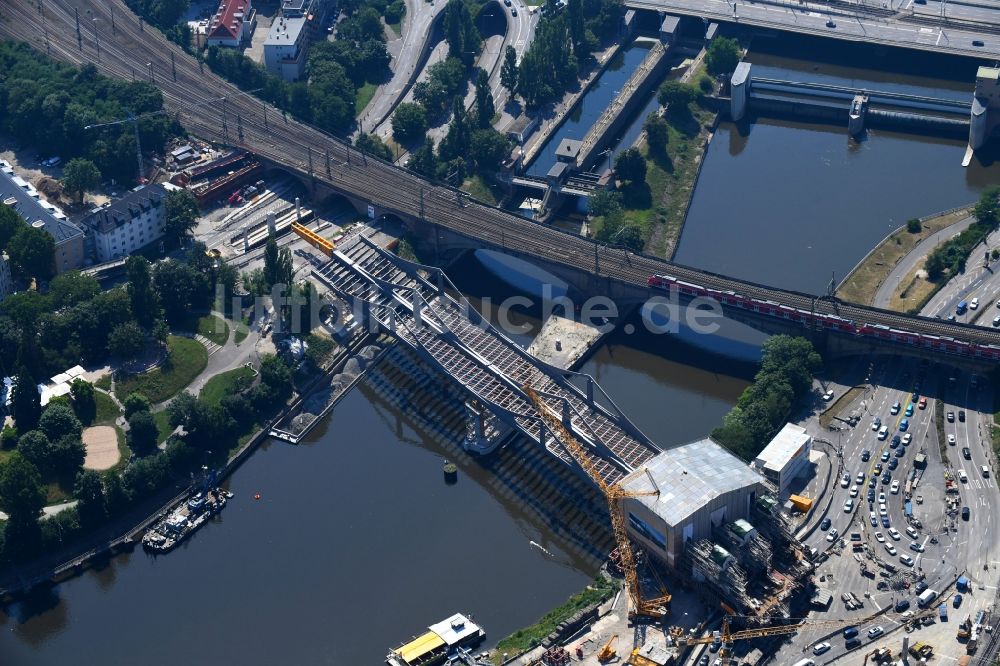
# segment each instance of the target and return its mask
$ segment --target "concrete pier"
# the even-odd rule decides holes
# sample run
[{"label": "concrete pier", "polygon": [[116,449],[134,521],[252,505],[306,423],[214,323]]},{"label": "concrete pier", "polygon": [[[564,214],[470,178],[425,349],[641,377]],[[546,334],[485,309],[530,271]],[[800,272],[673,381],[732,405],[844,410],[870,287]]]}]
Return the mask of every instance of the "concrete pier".
[{"label": "concrete pier", "polygon": [[553,314],[544,323],[542,329],[528,348],[528,353],[546,363],[564,369],[573,369],[605,334],[595,327],[564,318]]}]

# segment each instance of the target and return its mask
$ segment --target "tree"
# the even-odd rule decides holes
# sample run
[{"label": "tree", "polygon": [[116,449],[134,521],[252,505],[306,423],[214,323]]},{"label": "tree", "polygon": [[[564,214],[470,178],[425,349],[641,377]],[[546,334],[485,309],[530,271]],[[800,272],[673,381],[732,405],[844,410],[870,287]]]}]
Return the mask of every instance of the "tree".
[{"label": "tree", "polygon": [[53,278],[49,286],[49,295],[55,308],[59,308],[71,306],[90,300],[98,294],[101,290],[99,282],[93,277],[82,274],[78,271],[68,271]]},{"label": "tree", "polygon": [[12,410],[16,426],[20,432],[26,432],[33,429],[37,426],[41,413],[40,396],[34,378],[26,366],[21,365],[18,370],[13,388],[12,403]]},{"label": "tree", "polygon": [[177,243],[191,231],[197,224],[198,213],[199,213],[197,200],[191,192],[185,189],[180,189],[168,192],[164,203],[165,209],[164,236],[170,244]]},{"label": "tree", "polygon": [[459,157],[463,157],[468,154],[471,135],[471,129],[468,124],[463,99],[457,95],[453,100],[453,113],[447,134],[438,147],[438,153],[439,159],[446,161]]},{"label": "tree", "polygon": [[437,158],[434,153],[434,149],[433,142],[428,140],[421,145],[414,151],[412,151],[406,165],[408,169],[416,173],[432,179],[436,178],[438,163]]},{"label": "tree", "polygon": [[669,138],[669,127],[666,121],[660,116],[654,112],[647,117],[644,127],[647,137],[647,142],[650,151],[663,156],[666,152],[666,148]]},{"label": "tree", "polygon": [[191,311],[203,308],[210,304],[212,295],[211,285],[207,275],[190,264],[171,259],[167,259],[156,263],[153,272],[153,282],[165,315],[168,321],[176,325],[189,317]]},{"label": "tree", "polygon": [[40,535],[37,519],[45,503],[46,494],[37,468],[16,451],[0,467],[0,507],[8,516],[8,522],[5,529],[5,552],[10,553],[31,553],[38,542]]},{"label": "tree", "polygon": [[100,474],[93,470],[81,470],[76,477],[73,490],[73,497],[79,501],[78,509],[82,523],[88,525],[94,525],[99,524],[107,518],[107,501],[103,484]]},{"label": "tree", "polygon": [[994,229],[1000,220],[1000,203],[998,203],[998,197],[1000,197],[1000,187],[996,186],[989,186],[983,190],[977,203],[973,210],[973,215],[979,224],[986,225]]},{"label": "tree", "polygon": [[621,193],[605,189],[600,189],[588,198],[588,209],[591,216],[600,217],[616,213],[620,214],[623,210]]},{"label": "tree", "polygon": [[51,442],[47,436],[39,430],[30,430],[21,435],[18,441],[17,450],[22,456],[29,461],[39,470],[46,472],[52,469],[52,455]]},{"label": "tree", "polygon": [[682,115],[688,111],[687,105],[691,102],[697,99],[697,93],[694,87],[676,80],[668,80],[661,85],[658,94],[659,104],[668,108],[668,112],[674,115]]},{"label": "tree", "polygon": [[401,143],[409,143],[425,138],[427,127],[426,113],[422,105],[414,103],[404,103],[399,105],[393,115],[391,123],[394,138]]},{"label": "tree", "polygon": [[158,295],[153,287],[150,262],[142,256],[134,255],[128,258],[126,262],[126,271],[128,279],[127,291],[131,302],[131,309],[139,323],[144,326],[151,326],[159,317],[161,312]]},{"label": "tree", "polygon": [[18,230],[10,241],[7,247],[7,252],[15,268],[25,275],[47,281],[54,273],[55,267],[54,259],[55,247],[53,236],[43,229],[25,225]]},{"label": "tree", "polygon": [[94,387],[88,382],[78,377],[71,383],[70,388],[74,409],[81,422],[88,425],[92,424],[96,416],[96,399]]},{"label": "tree", "polygon": [[477,125],[481,130],[492,126],[492,119],[496,112],[495,106],[487,72],[481,68],[477,68],[477,74],[475,90],[476,113]]},{"label": "tree", "polygon": [[355,141],[355,146],[360,150],[379,158],[389,162],[393,162],[393,154],[390,147],[386,145],[378,135],[366,133],[360,133]]},{"label": "tree", "polygon": [[199,406],[197,399],[190,393],[186,391],[179,394],[171,400],[167,407],[167,412],[170,426],[174,428],[179,426],[183,426],[187,429],[192,423],[192,418]]},{"label": "tree", "polygon": [[270,236],[265,247],[264,278],[268,289],[272,289],[276,285],[283,285],[287,287],[291,285],[293,273],[293,265],[290,252],[287,248],[279,249],[275,238]]},{"label": "tree", "polygon": [[82,432],[82,425],[71,407],[59,403],[54,404],[50,403],[39,419],[39,428],[48,437],[51,442],[55,442],[65,436],[69,435],[79,439]]},{"label": "tree", "polygon": [[24,220],[15,212],[13,208],[0,202],[0,247],[6,247],[11,239],[19,229],[25,225]]},{"label": "tree", "polygon": [[68,434],[54,441],[52,445],[52,459],[53,471],[62,478],[74,478],[81,468],[85,460],[86,450],[79,436]]},{"label": "tree", "polygon": [[136,322],[128,322],[117,326],[111,331],[108,340],[108,349],[109,353],[123,360],[130,360],[136,357],[145,347],[145,333]]},{"label": "tree", "polygon": [[740,60],[741,55],[740,46],[736,40],[723,37],[716,37],[710,45],[707,51],[705,60],[708,71],[714,75],[729,74],[733,72]]},{"label": "tree", "polygon": [[512,100],[518,89],[518,77],[517,54],[514,46],[508,45],[505,50],[504,58],[500,75],[500,83],[508,92]]},{"label": "tree", "polygon": [[457,0],[447,4],[444,11],[444,22],[445,34],[449,47],[449,57],[459,59],[467,64],[471,62],[479,48],[480,36],[470,12],[467,3],[463,0]]},{"label": "tree", "polygon": [[619,179],[629,181],[633,183],[641,183],[645,182],[647,167],[645,159],[637,148],[633,147],[619,153],[615,161],[615,172]]},{"label": "tree", "polygon": [[261,382],[268,388],[282,401],[291,395],[292,385],[290,368],[278,357],[272,354],[267,354],[261,358],[260,372]]},{"label": "tree", "polygon": [[94,188],[100,184],[102,177],[100,171],[92,161],[84,158],[74,158],[65,165],[61,181],[65,190],[69,193],[75,193],[81,203],[85,192]]},{"label": "tree", "polygon": [[920,219],[916,218],[912,218],[907,221],[907,231],[910,233],[919,233],[922,229],[922,225]]},{"label": "tree", "polygon": [[150,400],[143,394],[139,392],[130,392],[123,402],[124,415],[127,420],[134,414],[141,411],[151,411],[152,407]]},{"label": "tree", "polygon": [[152,450],[156,447],[158,435],[155,419],[149,411],[140,411],[135,413],[128,419],[129,429],[129,444],[132,449],[139,452]]},{"label": "tree", "polygon": [[491,128],[477,130],[472,134],[470,146],[470,156],[475,162],[480,172],[492,172],[498,169],[502,160],[508,157],[511,148],[509,139],[496,130]]}]

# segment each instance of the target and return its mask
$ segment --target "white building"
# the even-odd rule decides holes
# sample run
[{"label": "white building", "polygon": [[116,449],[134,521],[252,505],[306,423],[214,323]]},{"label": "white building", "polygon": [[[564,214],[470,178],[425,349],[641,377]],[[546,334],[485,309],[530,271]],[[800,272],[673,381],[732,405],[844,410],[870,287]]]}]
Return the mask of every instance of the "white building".
[{"label": "white building", "polygon": [[162,237],[166,218],[165,199],[169,191],[178,188],[167,183],[150,185],[134,189],[118,200],[93,212],[81,221],[89,231],[88,245],[91,245],[98,262],[105,262],[126,256]]},{"label": "white building", "polygon": [[303,75],[308,47],[307,41],[306,18],[287,18],[283,16],[276,19],[272,24],[267,39],[264,44],[264,64],[268,72],[290,82],[298,80]]},{"label": "white building", "polygon": [[792,480],[802,475],[808,468],[813,439],[803,427],[788,422],[752,463],[753,467],[778,488],[779,495],[783,494]]},{"label": "white building", "polygon": [[250,39],[255,19],[255,15],[251,0],[220,0],[220,5],[210,21],[207,31],[207,46],[223,46],[237,48]]},{"label": "white building", "polygon": [[654,493],[624,500],[629,532],[650,553],[672,568],[678,567],[687,541],[711,538],[713,528],[748,517],[753,503],[764,491],[762,478],[742,461],[711,439],[707,438],[661,452],[619,483],[623,489],[633,493]]}]

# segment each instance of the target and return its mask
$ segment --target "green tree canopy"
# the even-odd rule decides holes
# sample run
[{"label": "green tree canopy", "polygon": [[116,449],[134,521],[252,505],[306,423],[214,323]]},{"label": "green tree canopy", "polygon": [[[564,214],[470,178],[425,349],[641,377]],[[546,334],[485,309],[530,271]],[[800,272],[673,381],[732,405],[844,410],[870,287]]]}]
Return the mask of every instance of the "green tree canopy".
[{"label": "green tree canopy", "polygon": [[143,394],[139,392],[130,392],[122,402],[123,409],[126,420],[139,411],[152,411],[152,406],[150,400]]},{"label": "green tree canopy", "polygon": [[43,412],[39,420],[39,428],[48,437],[50,441],[54,442],[65,436],[69,435],[79,439],[82,433],[82,424],[71,407],[58,403],[50,403]]},{"label": "green tree canopy", "polygon": [[659,104],[668,108],[668,112],[674,115],[683,114],[688,112],[688,104],[697,99],[697,91],[692,85],[681,82],[677,80],[668,80],[660,86],[658,94]]},{"label": "green tree canopy", "polygon": [[423,106],[415,103],[403,103],[398,106],[391,120],[394,138],[401,143],[410,143],[423,139],[426,134],[427,126],[426,113]]},{"label": "green tree canopy", "polygon": [[486,129],[479,129],[472,133],[470,147],[470,156],[475,162],[480,172],[495,172],[499,167],[501,162],[509,155],[511,148],[509,139],[495,129],[491,127]]},{"label": "green tree canopy", "polygon": [[99,524],[107,518],[107,502],[103,483],[100,474],[93,470],[82,470],[77,474],[73,489],[73,497],[79,501],[78,508],[82,522],[86,525],[94,525]]},{"label": "green tree canopy", "polygon": [[664,155],[669,138],[669,127],[666,121],[660,116],[654,112],[649,114],[645,122],[644,127],[647,138],[647,143],[651,152],[660,155]]},{"label": "green tree canopy", "polygon": [[500,82],[503,87],[507,90],[512,100],[518,89],[518,77],[517,54],[515,49],[512,45],[507,45],[505,50],[503,63],[501,67]]},{"label": "green tree canopy", "polygon": [[79,303],[88,301],[94,298],[101,290],[99,282],[94,278],[76,271],[67,271],[53,278],[49,286],[49,295],[55,308],[73,306]]},{"label": "green tree canopy", "polygon": [[640,183],[645,182],[647,167],[645,159],[637,148],[631,147],[618,154],[615,161],[615,172],[619,179],[629,181],[633,183]]},{"label": "green tree canopy", "polygon": [[360,133],[355,141],[355,145],[358,149],[389,162],[393,162],[393,154],[391,148],[384,143],[378,135],[367,133]]},{"label": "green tree canopy", "polygon": [[87,425],[91,425],[96,417],[96,392],[92,384],[78,377],[74,379],[70,386],[73,407],[77,415],[81,422]]},{"label": "green tree canopy", "polygon": [[47,436],[39,430],[29,430],[21,435],[18,440],[17,449],[20,454],[42,472],[46,472],[52,470],[52,451],[51,442]]},{"label": "green tree canopy", "polygon": [[37,426],[41,413],[40,396],[33,376],[26,366],[22,365],[18,369],[12,391],[12,410],[16,426],[20,432],[26,432],[33,429]]},{"label": "green tree canopy", "polygon": [[185,189],[178,189],[168,193],[164,201],[165,211],[164,234],[170,243],[179,242],[183,237],[187,236],[196,225],[199,214],[197,200],[191,192]]},{"label": "green tree canopy", "polygon": [[7,246],[7,252],[14,267],[26,276],[33,277],[43,280],[47,280],[55,273],[55,245],[53,237],[43,229],[24,225],[15,234]]},{"label": "green tree canopy", "polygon": [[61,181],[65,190],[69,193],[76,195],[79,201],[83,202],[83,197],[85,192],[94,188],[101,183],[101,173],[95,164],[87,158],[75,158],[67,162],[63,170],[63,176]]},{"label": "green tree canopy", "polygon": [[156,447],[157,441],[158,433],[155,421],[152,415],[149,411],[140,411],[135,413],[128,419],[129,431],[129,443],[132,449],[139,452],[152,450]]},{"label": "green tree canopy", "polygon": [[495,104],[489,82],[489,76],[486,71],[481,68],[476,68],[476,75],[475,93],[476,113],[476,123],[479,129],[484,129],[492,126],[492,119],[496,112]]},{"label": "green tree canopy", "polygon": [[126,322],[113,328],[108,338],[108,350],[110,354],[123,360],[130,360],[136,357],[145,347],[146,334],[136,322]]},{"label": "green tree canopy", "polygon": [[13,452],[4,463],[0,464],[0,509],[7,513],[9,518],[5,531],[5,548],[6,552],[31,552],[39,537],[37,519],[45,503],[46,493],[37,468],[17,452]]},{"label": "green tree canopy", "polygon": [[708,71],[713,75],[728,74],[733,72],[739,62],[741,55],[739,43],[734,39],[723,37],[716,37],[709,46],[706,55],[705,60]]}]

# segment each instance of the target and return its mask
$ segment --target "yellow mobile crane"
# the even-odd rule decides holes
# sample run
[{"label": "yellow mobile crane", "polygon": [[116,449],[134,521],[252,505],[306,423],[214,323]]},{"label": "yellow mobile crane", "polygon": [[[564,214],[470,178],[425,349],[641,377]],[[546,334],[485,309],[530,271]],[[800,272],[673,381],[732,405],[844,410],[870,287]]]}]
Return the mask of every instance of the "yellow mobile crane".
[{"label": "yellow mobile crane", "polygon": [[643,599],[635,558],[627,532],[625,519],[620,501],[626,498],[659,495],[659,491],[635,492],[627,491],[617,484],[613,485],[608,484],[593,464],[590,455],[569,431],[563,425],[560,418],[542,399],[532,387],[526,385],[522,388],[534,404],[541,418],[545,424],[566,450],[590,477],[599,488],[606,498],[623,570],[626,580],[628,593],[633,607],[630,616],[646,617],[659,620],[665,617],[671,597],[669,593],[650,599]]}]

